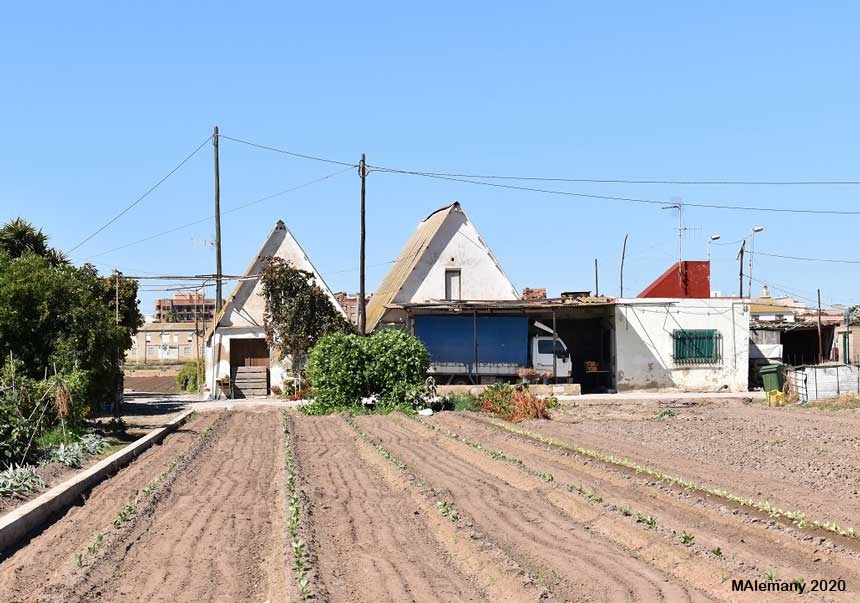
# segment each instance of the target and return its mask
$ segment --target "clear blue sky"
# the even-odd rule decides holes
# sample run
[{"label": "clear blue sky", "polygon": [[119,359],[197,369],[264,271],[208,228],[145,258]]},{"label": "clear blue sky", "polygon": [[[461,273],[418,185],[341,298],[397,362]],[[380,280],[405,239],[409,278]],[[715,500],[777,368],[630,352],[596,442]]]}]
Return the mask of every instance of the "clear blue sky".
[{"label": "clear blue sky", "polygon": [[[219,125],[222,134],[351,162],[365,151],[371,164],[428,170],[595,178],[670,179],[858,179],[860,81],[855,75],[860,44],[856,31],[860,9],[853,3],[762,3],[540,3],[540,9],[521,3],[302,3],[149,3],[17,3],[6,6],[0,29],[3,63],[0,96],[0,222],[20,215],[45,230],[59,248],[70,249],[159,179]],[[418,221],[435,208],[459,199],[518,288],[544,286],[552,293],[593,287],[593,258],[600,258],[602,293],[618,294],[618,270],[623,234],[629,233],[626,293],[636,293],[674,261],[676,216],[660,207],[510,191],[375,172],[368,179],[368,289],[374,288]],[[213,238],[211,221],[107,255],[97,253],[212,214],[212,148],[208,146],[156,192],[72,255],[76,263],[91,258],[105,272],[116,266],[128,273],[213,273],[213,251],[198,241]],[[358,290],[358,177],[349,173],[223,217],[225,273],[242,272],[277,218],[289,225],[334,290]],[[856,242],[860,217],[809,216],[690,209],[686,213],[687,226],[699,227],[684,244],[686,259],[704,258],[707,235],[718,233],[726,242],[742,238],[753,224],[767,227],[755,242],[758,250],[795,255],[860,258]],[[557,184],[572,191],[663,200],[856,209],[860,187],[789,187]],[[226,209],[331,173],[337,167],[261,151],[224,140],[221,155],[222,205]],[[759,256],[753,276],[811,298],[820,286],[825,302],[856,302],[860,295],[859,266],[794,262]],[[714,247],[714,289],[737,293],[737,246]],[[157,291],[141,294],[147,312]]]}]

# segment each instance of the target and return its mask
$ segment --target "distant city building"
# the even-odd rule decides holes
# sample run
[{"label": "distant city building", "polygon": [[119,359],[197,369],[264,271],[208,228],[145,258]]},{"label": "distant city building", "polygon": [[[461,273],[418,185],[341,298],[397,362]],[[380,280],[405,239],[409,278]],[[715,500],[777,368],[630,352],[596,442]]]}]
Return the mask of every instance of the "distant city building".
[{"label": "distant city building", "polygon": [[154,322],[194,322],[195,318],[200,321],[213,319],[215,311],[215,299],[206,299],[202,294],[181,292],[175,294],[173,298],[156,299],[155,303]]},{"label": "distant city building", "polygon": [[[354,324],[358,325],[358,294],[351,294],[344,292],[336,292],[333,295],[345,312],[349,320]],[[366,302],[369,302],[372,296],[367,294],[366,298]]]},{"label": "distant city building", "polygon": [[197,334],[193,323],[180,323],[155,322],[144,324],[132,339],[132,347],[127,350],[125,358],[127,363],[145,364],[160,363],[182,363],[202,357],[202,344],[203,324],[198,325]]}]

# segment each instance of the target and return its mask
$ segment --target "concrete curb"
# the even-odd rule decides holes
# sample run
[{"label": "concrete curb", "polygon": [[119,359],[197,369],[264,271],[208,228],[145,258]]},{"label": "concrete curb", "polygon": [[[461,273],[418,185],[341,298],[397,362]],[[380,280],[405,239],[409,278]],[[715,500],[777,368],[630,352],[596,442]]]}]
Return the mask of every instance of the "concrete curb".
[{"label": "concrete curb", "polygon": [[81,497],[101,482],[128,464],[137,456],[153,445],[159,442],[185,422],[194,411],[189,409],[173,419],[163,426],[151,432],[89,468],[79,473],[36,498],[0,517],[0,554],[14,547],[29,534],[78,502]]}]

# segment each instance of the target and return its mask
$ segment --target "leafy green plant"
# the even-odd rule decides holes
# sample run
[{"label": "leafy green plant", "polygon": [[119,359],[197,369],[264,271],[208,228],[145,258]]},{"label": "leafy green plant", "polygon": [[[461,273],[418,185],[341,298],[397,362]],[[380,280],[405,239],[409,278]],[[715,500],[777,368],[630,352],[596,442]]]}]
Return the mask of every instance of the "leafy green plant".
[{"label": "leafy green plant", "polygon": [[111,445],[100,435],[90,433],[92,434],[85,434],[80,438],[79,443],[86,455],[97,455],[101,453]]},{"label": "leafy green plant", "polygon": [[676,417],[678,413],[671,409],[662,409],[656,414],[656,418],[659,420]]},{"label": "leafy green plant", "polygon": [[778,576],[775,570],[769,570],[765,573],[765,577],[767,581],[771,582],[775,581],[779,577]]},{"label": "leafy green plant", "polygon": [[459,411],[479,411],[481,406],[478,397],[468,393],[460,393],[456,394],[448,395],[449,406],[452,410]]},{"label": "leafy green plant", "polygon": [[542,480],[546,482],[550,482],[554,481],[554,478],[552,474],[547,472],[542,472],[538,474],[538,477]]},{"label": "leafy green plant", "polygon": [[0,471],[0,496],[8,496],[30,492],[37,489],[46,487],[47,485],[43,478],[37,473],[35,465],[21,465],[15,464],[4,470]]},{"label": "leafy green plant", "polygon": [[695,540],[695,536],[685,530],[683,530],[679,536],[679,540],[682,544],[689,545],[693,544],[694,540]]},{"label": "leafy green plant", "polygon": [[80,443],[73,443],[69,444],[61,444],[49,450],[46,458],[48,462],[59,463],[71,468],[77,468],[81,467],[84,457],[84,450]]},{"label": "leafy green plant", "polygon": [[650,515],[645,515],[641,513],[637,512],[636,517],[637,523],[641,523],[645,524],[648,529],[655,529],[657,524],[656,518]]},{"label": "leafy green plant", "polygon": [[719,546],[717,546],[710,551],[714,556],[720,558],[723,556],[723,552]]},{"label": "leafy green plant", "polygon": [[445,517],[449,519],[453,522],[457,522],[459,519],[459,515],[458,511],[454,508],[452,504],[447,502],[446,500],[441,500],[437,502],[437,508],[441,514]]}]

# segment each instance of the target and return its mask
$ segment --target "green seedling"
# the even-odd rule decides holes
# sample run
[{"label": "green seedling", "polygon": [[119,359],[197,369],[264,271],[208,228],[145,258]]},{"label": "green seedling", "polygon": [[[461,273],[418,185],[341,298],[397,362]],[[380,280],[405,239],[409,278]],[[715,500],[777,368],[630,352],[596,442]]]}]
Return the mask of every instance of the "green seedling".
[{"label": "green seedling", "polygon": [[547,472],[543,472],[538,474],[538,477],[545,482],[550,482],[554,481],[554,479],[553,475]]},{"label": "green seedling", "polygon": [[78,568],[82,567],[82,554],[80,553],[76,553],[75,556],[75,561],[76,565]]},{"label": "green seedling", "polygon": [[657,524],[656,518],[650,515],[645,516],[641,513],[637,513],[637,520],[636,518],[637,523],[644,523],[648,529],[654,529]]},{"label": "green seedling", "polygon": [[718,545],[718,547],[716,547],[710,551],[714,556],[720,558],[723,554],[721,549]]},{"label": "green seedling", "polygon": [[801,578],[797,578],[792,581],[791,584],[795,586],[799,589],[804,586],[805,582],[805,580]]},{"label": "green seedling", "polygon": [[656,414],[656,418],[659,420],[676,417],[678,413],[671,409],[663,409]]},{"label": "green seedling", "polygon": [[627,507],[622,507],[621,506],[620,511],[623,516],[628,517],[632,515],[632,511]]},{"label": "green seedling", "polygon": [[776,581],[776,580],[778,576],[775,570],[768,570],[765,575],[766,580],[770,582]]},{"label": "green seedling", "polygon": [[679,537],[681,543],[689,546],[694,542],[695,538],[693,535],[685,530],[683,530]]}]

